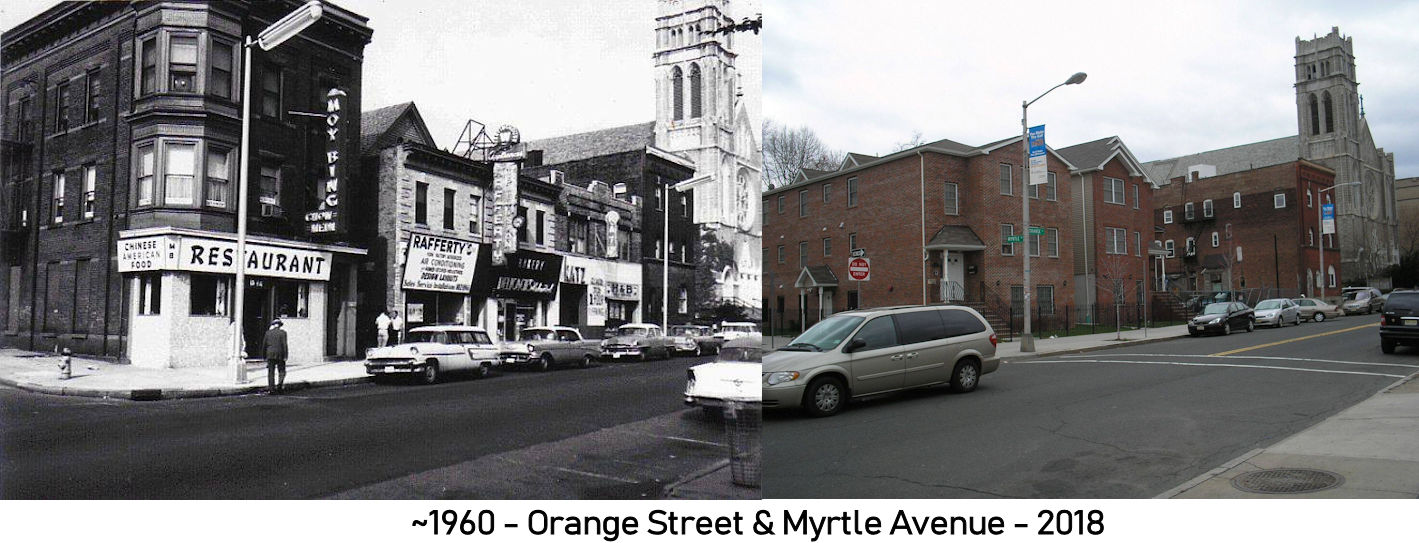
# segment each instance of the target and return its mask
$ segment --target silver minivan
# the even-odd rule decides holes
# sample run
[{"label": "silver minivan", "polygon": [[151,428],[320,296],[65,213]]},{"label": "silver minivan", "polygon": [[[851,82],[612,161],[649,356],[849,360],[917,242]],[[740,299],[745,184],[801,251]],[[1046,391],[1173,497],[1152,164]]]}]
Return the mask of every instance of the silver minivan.
[{"label": "silver minivan", "polygon": [[959,393],[975,390],[981,376],[998,370],[999,362],[995,355],[998,338],[983,316],[966,306],[908,306],[854,310],[836,314],[814,325],[786,346],[763,357],[762,404],[766,407],[799,407],[812,416],[829,416],[838,413],[850,399],[918,387],[946,384]]}]

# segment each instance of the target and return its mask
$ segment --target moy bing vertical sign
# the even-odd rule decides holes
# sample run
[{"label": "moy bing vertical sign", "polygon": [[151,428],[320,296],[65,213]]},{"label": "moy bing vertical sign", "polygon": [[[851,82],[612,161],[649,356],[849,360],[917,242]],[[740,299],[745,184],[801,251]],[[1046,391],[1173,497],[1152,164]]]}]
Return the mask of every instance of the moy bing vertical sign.
[{"label": "moy bing vertical sign", "polygon": [[326,97],[326,107],[324,132],[326,136],[326,151],[322,158],[324,164],[316,192],[320,200],[316,210],[308,212],[305,217],[308,231],[313,234],[339,232],[342,221],[339,214],[341,182],[347,169],[340,151],[347,138],[343,130],[347,123],[341,113],[347,96],[346,92],[337,87],[329,90]]}]

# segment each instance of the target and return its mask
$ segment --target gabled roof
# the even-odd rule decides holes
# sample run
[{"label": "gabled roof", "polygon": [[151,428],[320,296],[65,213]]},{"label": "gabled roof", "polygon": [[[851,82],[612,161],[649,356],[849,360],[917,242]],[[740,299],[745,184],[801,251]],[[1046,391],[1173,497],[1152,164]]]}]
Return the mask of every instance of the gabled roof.
[{"label": "gabled roof", "polygon": [[936,233],[926,245],[925,249],[942,249],[968,251],[987,249],[985,245],[969,226],[961,225],[945,225]]},{"label": "gabled roof", "polygon": [[880,158],[876,156],[849,152],[845,155],[837,171],[839,171],[858,166],[863,166]]},{"label": "gabled roof", "polygon": [[799,179],[794,181],[807,181],[835,173],[837,171],[829,170],[821,170],[806,168],[802,168],[799,173]]},{"label": "gabled roof", "polygon": [[1105,138],[1060,149],[1056,151],[1076,167],[1073,173],[1084,173],[1103,169],[1107,163],[1117,158],[1121,161],[1130,174],[1143,177],[1154,188],[1158,188],[1159,180],[1149,178],[1148,173],[1118,136],[1111,136]]},{"label": "gabled roof", "polygon": [[1170,184],[1172,179],[1186,177],[1189,167],[1197,165],[1210,165],[1216,167],[1217,176],[1300,160],[1300,149],[1298,136],[1293,135],[1275,139],[1177,157],[1146,162],[1141,164],[1148,177],[1161,185]]},{"label": "gabled roof", "polygon": [[823,265],[809,266],[802,269],[795,282],[795,288],[807,288],[829,286],[838,286],[838,279],[829,266]]},{"label": "gabled roof", "polygon": [[406,102],[361,113],[360,151],[361,155],[369,154],[387,146],[397,143],[402,139],[415,141],[432,147],[436,146],[432,136],[413,102]]},{"label": "gabled roof", "polygon": [[647,122],[536,140],[525,142],[528,150],[543,150],[543,164],[558,164],[611,154],[637,150],[643,150],[653,146],[655,122]]}]

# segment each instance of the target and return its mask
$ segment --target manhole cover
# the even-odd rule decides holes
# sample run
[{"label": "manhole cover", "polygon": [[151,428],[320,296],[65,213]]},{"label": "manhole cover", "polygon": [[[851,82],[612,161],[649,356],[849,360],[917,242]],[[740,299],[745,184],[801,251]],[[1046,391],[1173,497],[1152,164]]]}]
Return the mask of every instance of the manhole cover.
[{"label": "manhole cover", "polygon": [[1310,469],[1271,469],[1249,472],[1232,479],[1232,486],[1242,491],[1271,494],[1286,494],[1314,492],[1340,486],[1345,481],[1341,475],[1326,471]]}]

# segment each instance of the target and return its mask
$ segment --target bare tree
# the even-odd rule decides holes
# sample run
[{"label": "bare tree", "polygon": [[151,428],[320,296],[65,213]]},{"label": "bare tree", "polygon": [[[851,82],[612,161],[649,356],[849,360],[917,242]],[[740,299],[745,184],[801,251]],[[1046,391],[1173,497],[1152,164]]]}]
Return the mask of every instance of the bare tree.
[{"label": "bare tree", "polygon": [[1141,270],[1135,269],[1137,262],[1125,255],[1102,258],[1098,263],[1096,269],[1098,279],[1096,283],[1097,288],[1112,294],[1116,326],[1116,340],[1121,340],[1121,313],[1127,302],[1127,297],[1136,290],[1135,285],[1138,279],[1144,277],[1140,274]]},{"label": "bare tree", "polygon": [[901,151],[917,147],[923,144],[923,133],[919,130],[914,130],[911,139],[907,141],[897,143],[891,152],[895,153]]},{"label": "bare tree", "polygon": [[843,153],[830,148],[820,140],[813,130],[807,127],[790,127],[781,125],[770,119],[765,119],[763,123],[762,148],[764,167],[764,191],[786,185],[794,181],[803,168],[827,170],[836,168],[842,160]]}]

